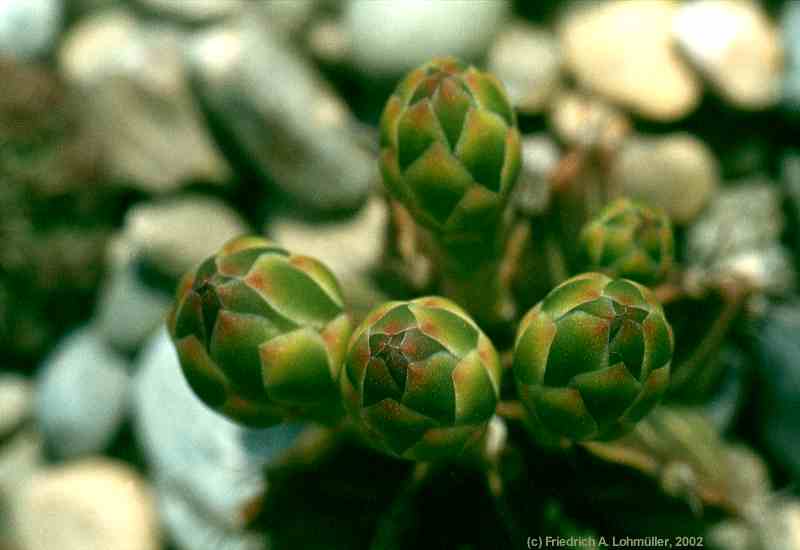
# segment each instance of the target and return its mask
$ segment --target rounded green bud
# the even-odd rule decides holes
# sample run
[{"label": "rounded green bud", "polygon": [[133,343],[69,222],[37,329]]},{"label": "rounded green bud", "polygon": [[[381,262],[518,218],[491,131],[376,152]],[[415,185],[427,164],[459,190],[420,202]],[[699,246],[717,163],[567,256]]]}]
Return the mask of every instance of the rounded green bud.
[{"label": "rounded green bud", "polygon": [[652,208],[626,198],[619,198],[611,203],[583,228],[580,239],[582,256],[587,269],[603,272],[614,278],[627,278],[645,284],[654,284],[663,279],[671,269],[674,253],[674,244],[672,228],[668,216],[660,209]]},{"label": "rounded green bud", "polygon": [[673,346],[673,333],[660,304],[646,287],[625,279],[612,279],[600,273],[587,273],[569,279],[551,291],[542,301],[529,311],[520,323],[514,349],[513,371],[520,398],[530,415],[532,423],[551,435],[560,435],[573,440],[608,439],[620,436],[634,427],[636,423],[653,409],[668,388]]},{"label": "rounded green bud", "polygon": [[456,456],[482,435],[496,408],[501,374],[498,355],[491,342],[463,310],[450,301],[439,297],[426,297],[408,301],[389,302],[373,310],[352,336],[340,381],[344,404],[367,441],[376,448],[396,457],[417,460],[431,460]]},{"label": "rounded green bud", "polygon": [[234,239],[184,277],[177,292],[177,299],[168,319],[168,327],[187,381],[199,398],[212,408],[237,422],[253,426],[270,426],[290,417],[301,416],[326,422],[342,415],[338,379],[352,325],[343,310],[343,302],[338,283],[326,267],[313,258],[293,254],[261,237],[248,236]]},{"label": "rounded green bud", "polygon": [[501,83],[492,75],[467,66],[454,57],[435,59],[408,74],[387,102],[380,123],[380,165],[384,181],[391,194],[406,206],[418,222],[434,231],[454,235],[484,232],[495,225],[506,204],[520,168],[520,137],[516,125],[516,117]]}]

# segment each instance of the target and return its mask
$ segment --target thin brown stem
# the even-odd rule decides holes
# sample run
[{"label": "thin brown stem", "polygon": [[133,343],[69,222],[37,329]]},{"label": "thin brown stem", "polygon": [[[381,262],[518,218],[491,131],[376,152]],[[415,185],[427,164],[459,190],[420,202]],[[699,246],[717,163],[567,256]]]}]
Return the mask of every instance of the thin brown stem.
[{"label": "thin brown stem", "polygon": [[545,239],[545,253],[551,279],[552,286],[558,285],[569,277],[569,272],[562,248],[558,244],[554,239],[552,235],[548,235]]},{"label": "thin brown stem", "polygon": [[496,412],[498,416],[511,420],[523,420],[525,417],[525,410],[522,404],[517,401],[502,401],[497,404]]},{"label": "thin brown stem", "polygon": [[510,233],[499,269],[499,278],[502,286],[506,288],[510,288],[512,281],[516,275],[527,245],[531,236],[531,230],[530,225],[527,221],[515,223]]},{"label": "thin brown stem", "polygon": [[[722,310],[689,358],[679,365],[672,378],[671,391],[675,392],[683,390],[692,381],[697,379],[704,364],[708,364],[711,357],[721,346],[733,322],[736,318],[749,295],[748,290],[733,283],[729,285],[724,285],[720,288],[723,301]],[[714,376],[705,376],[706,380],[714,380]]]}]

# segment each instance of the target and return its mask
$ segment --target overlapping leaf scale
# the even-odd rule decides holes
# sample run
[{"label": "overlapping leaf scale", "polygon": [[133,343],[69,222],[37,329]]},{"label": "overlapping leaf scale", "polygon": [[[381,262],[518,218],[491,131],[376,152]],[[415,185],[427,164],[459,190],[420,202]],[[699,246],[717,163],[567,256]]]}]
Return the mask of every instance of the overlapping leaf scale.
[{"label": "overlapping leaf scale", "polygon": [[454,58],[439,58],[412,72],[402,81],[387,102],[380,121],[380,165],[384,181],[392,195],[406,205],[420,222],[432,229],[452,234],[469,230],[475,232],[486,228],[473,227],[472,223],[494,224],[520,171],[520,141],[514,114],[498,80],[491,76],[471,68]]},{"label": "overlapping leaf scale", "polygon": [[484,429],[496,406],[500,372],[499,360],[491,343],[462,310],[449,301],[439,297],[426,297],[408,302],[396,302],[383,306],[369,316],[354,334],[340,381],[343,401],[367,438],[376,447],[395,456],[414,459],[456,455]]},{"label": "overlapping leaf scale", "polygon": [[278,422],[288,415],[303,414],[336,416],[339,407],[337,381],[350,333],[350,323],[344,311],[338,283],[324,266],[312,258],[293,255],[262,237],[235,238],[181,281],[176,305],[170,316],[169,325],[187,379],[198,396],[213,408],[242,423],[268,425]]},{"label": "overlapping leaf scale", "polygon": [[585,226],[580,237],[582,253],[587,266],[593,269],[601,270],[614,277],[623,277],[635,280],[641,283],[653,283],[663,278],[671,267],[674,254],[674,242],[671,225],[668,218],[664,212],[624,198],[620,198],[610,204]]},{"label": "overlapping leaf scale", "polygon": [[515,343],[513,369],[521,399],[537,422],[547,430],[576,440],[614,437],[633,427],[660,399],[667,387],[673,346],[672,333],[659,304],[647,289],[631,281],[613,280],[603,274],[589,273],[570,279],[555,289],[522,319]]}]

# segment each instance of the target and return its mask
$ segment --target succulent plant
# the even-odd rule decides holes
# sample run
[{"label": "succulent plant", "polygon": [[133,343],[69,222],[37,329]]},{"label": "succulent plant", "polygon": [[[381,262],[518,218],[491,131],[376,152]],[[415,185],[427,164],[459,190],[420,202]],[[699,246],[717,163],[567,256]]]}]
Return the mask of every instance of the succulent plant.
[{"label": "succulent plant", "polygon": [[207,405],[236,421],[249,425],[268,426],[293,416],[302,415],[324,421],[341,417],[338,377],[351,329],[337,281],[324,265],[309,257],[292,254],[268,240],[253,235],[233,239],[183,278],[177,293],[177,301],[168,321],[169,330],[178,353],[182,370],[191,388]]},{"label": "succulent plant", "polygon": [[340,379],[344,405],[370,444],[393,456],[417,460],[427,460],[457,455],[481,436],[496,407],[501,376],[499,359],[491,342],[463,310],[448,300],[438,297],[423,297],[408,302],[402,301],[389,302],[375,309],[353,333]]},{"label": "succulent plant", "polygon": [[615,438],[628,431],[656,405],[668,387],[673,347],[673,333],[660,305],[646,287],[625,279],[612,279],[600,273],[586,273],[567,280],[554,289],[524,317],[520,324],[514,349],[513,371],[520,397],[534,424],[548,432],[576,440]]},{"label": "succulent plant", "polygon": [[670,220],[661,209],[653,208],[623,197],[614,201],[607,206],[583,228],[580,238],[581,251],[586,268],[596,271],[601,271],[614,278],[627,278],[645,284],[653,284],[664,278],[671,268],[674,254],[674,242]]},{"label": "succulent plant", "polygon": [[387,102],[380,123],[380,164],[385,184],[393,196],[405,205],[419,223],[438,233],[456,235],[486,232],[494,234],[497,222],[517,177],[520,166],[520,141],[515,115],[501,83],[492,75],[471,67],[452,57],[436,58],[408,74]]}]

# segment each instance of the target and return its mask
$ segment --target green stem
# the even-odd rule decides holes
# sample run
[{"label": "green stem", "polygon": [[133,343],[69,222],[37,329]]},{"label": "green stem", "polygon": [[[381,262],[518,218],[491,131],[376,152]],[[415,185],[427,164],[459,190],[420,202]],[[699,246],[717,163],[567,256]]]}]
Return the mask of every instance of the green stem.
[{"label": "green stem", "polygon": [[441,283],[443,293],[469,311],[484,328],[506,324],[515,316],[515,308],[509,288],[509,278],[503,275],[505,268],[504,259],[505,231],[499,231],[497,235],[476,235],[469,238],[450,239],[443,237],[437,238],[437,252],[441,274]]},{"label": "green stem", "polygon": [[494,467],[487,470],[485,474],[486,484],[493,501],[494,507],[500,521],[504,526],[508,537],[511,544],[515,546],[525,540],[525,534],[513,514],[512,510],[513,508],[508,501],[503,480],[498,467]]},{"label": "green stem", "polygon": [[426,481],[430,479],[434,469],[431,463],[421,462],[415,464],[410,475],[402,484],[389,510],[383,515],[378,524],[369,550],[388,550],[402,548],[402,538],[403,532],[414,519],[416,513],[414,503],[416,497]]}]

